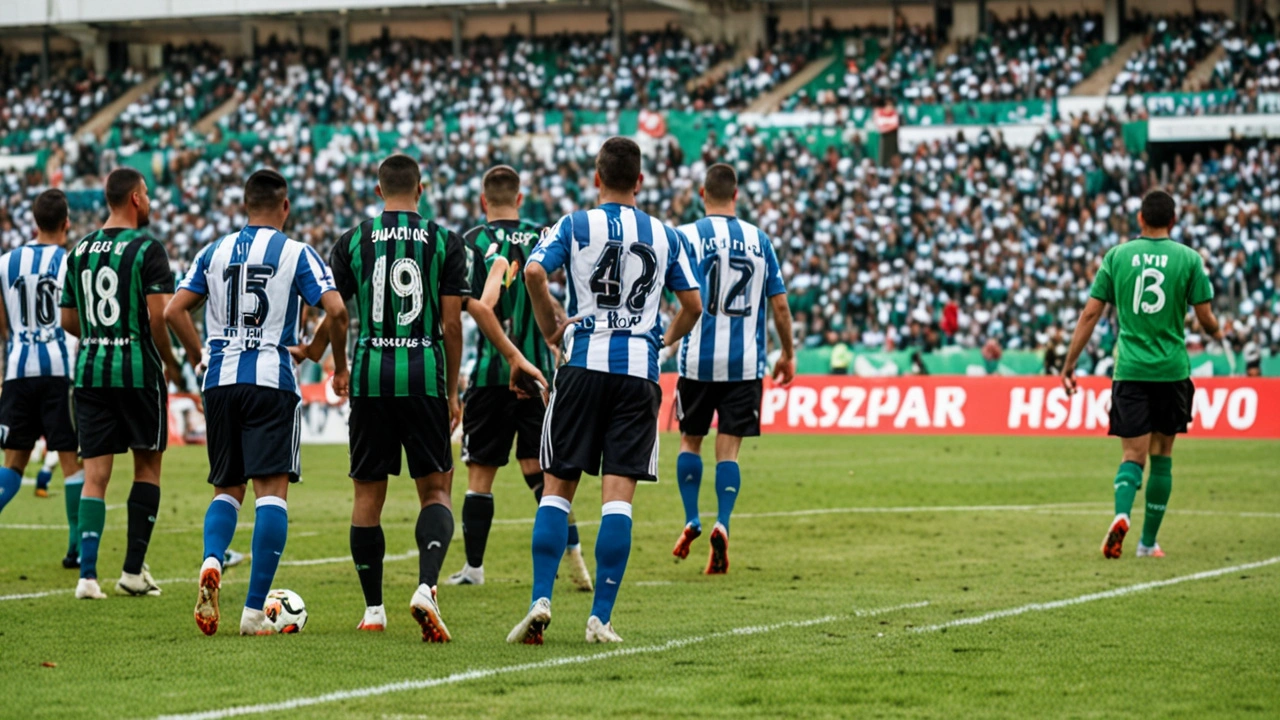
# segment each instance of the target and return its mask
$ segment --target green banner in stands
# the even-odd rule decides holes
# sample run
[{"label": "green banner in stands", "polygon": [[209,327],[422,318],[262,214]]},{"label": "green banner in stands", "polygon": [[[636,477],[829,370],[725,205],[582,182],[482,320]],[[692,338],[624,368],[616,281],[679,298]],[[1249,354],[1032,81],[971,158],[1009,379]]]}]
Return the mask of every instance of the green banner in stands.
[{"label": "green banner in stands", "polygon": [[1124,123],[1122,127],[1122,137],[1126,148],[1130,153],[1139,154],[1146,151],[1148,140],[1148,124],[1146,120]]}]

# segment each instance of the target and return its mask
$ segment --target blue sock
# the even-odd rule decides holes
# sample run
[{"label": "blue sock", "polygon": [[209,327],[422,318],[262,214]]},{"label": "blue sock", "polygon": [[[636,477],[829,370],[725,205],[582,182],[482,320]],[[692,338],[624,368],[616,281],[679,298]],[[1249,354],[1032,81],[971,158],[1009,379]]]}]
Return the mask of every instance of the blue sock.
[{"label": "blue sock", "polygon": [[551,598],[557,571],[567,545],[568,533],[568,517],[571,505],[567,499],[558,496],[544,495],[537,510],[532,536],[532,551],[534,575],[531,603],[541,598]]},{"label": "blue sock", "polygon": [[242,505],[228,494],[219,493],[208,506],[204,521],[204,559],[214,557],[223,563],[226,552],[234,536],[238,520],[238,511]]},{"label": "blue sock", "polygon": [[270,591],[281,556],[286,544],[288,524],[287,505],[283,498],[267,496],[256,499],[255,524],[252,540],[253,561],[251,568],[249,588],[244,607],[255,610],[262,610],[266,596]]},{"label": "blue sock", "polygon": [[22,474],[11,468],[4,467],[0,469],[0,511],[17,495],[21,488]]},{"label": "blue sock", "polygon": [[575,546],[580,545],[580,537],[577,524],[573,523],[568,526],[567,539],[567,546]]},{"label": "blue sock", "polygon": [[36,488],[38,489],[47,490],[53,476],[53,472],[50,470],[41,469],[38,473],[36,479]]},{"label": "blue sock", "polygon": [[739,493],[741,480],[739,464],[735,461],[717,462],[716,471],[716,490],[718,501],[717,521],[728,531],[729,527],[730,516]]},{"label": "blue sock", "polygon": [[690,452],[681,452],[677,459],[677,475],[678,485],[686,516],[686,524],[691,524],[701,528],[698,507],[698,499],[703,469],[703,462],[701,456]]},{"label": "blue sock", "polygon": [[604,504],[602,508],[602,518],[595,548],[595,553],[597,564],[595,590],[592,612],[603,623],[610,623],[611,615],[627,564],[631,548],[632,529],[631,502],[613,501]]}]

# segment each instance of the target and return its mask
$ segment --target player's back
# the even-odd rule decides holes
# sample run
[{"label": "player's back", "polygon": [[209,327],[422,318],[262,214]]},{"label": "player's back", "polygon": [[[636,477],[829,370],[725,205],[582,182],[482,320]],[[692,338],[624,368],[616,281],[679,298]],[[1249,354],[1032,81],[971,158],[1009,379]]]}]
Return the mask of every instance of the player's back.
[{"label": "player's back", "polygon": [[[463,235],[467,253],[467,273],[472,297],[481,298],[489,271],[496,257],[505,259],[508,265],[501,292],[495,310],[496,317],[505,325],[508,336],[525,357],[549,378],[554,370],[554,361],[537,325],[532,306],[524,281],[523,272],[528,257],[538,242],[543,228],[528,221],[498,220],[475,227]],[[505,387],[509,381],[510,368],[506,360],[481,333],[478,341],[477,356],[470,383],[474,387],[498,386]]]},{"label": "player's back", "polygon": [[1115,305],[1120,325],[1116,354],[1115,380],[1175,381],[1189,377],[1189,360],[1185,347],[1185,320],[1188,307],[1212,300],[1213,291],[1204,270],[1202,258],[1193,249],[1167,238],[1158,239],[1138,238],[1112,248],[1105,256],[1092,292],[1093,297]]},{"label": "player's back", "polygon": [[396,396],[447,396],[441,313],[442,282],[450,283],[449,294],[462,288],[452,288],[453,272],[446,272],[446,262],[457,263],[457,275],[463,274],[462,240],[458,235],[413,212],[388,211],[362,223],[342,236],[334,249],[331,263],[339,290],[345,298],[355,296],[359,312],[359,332],[352,365],[352,395],[363,397]]},{"label": "player's back", "polygon": [[75,374],[77,387],[149,388],[164,385],[162,361],[153,343],[147,299],[147,294],[172,294],[173,277],[163,245],[143,230],[128,228],[100,229],[83,238],[69,254],[61,306],[78,310],[81,334]]},{"label": "player's back", "polygon": [[250,226],[225,236],[204,248],[180,287],[207,296],[205,322],[209,359],[203,388],[207,389],[238,384],[249,384],[296,392],[298,388],[289,346],[297,344],[301,302],[316,306],[323,291],[333,288],[328,269],[314,249],[270,227]]},{"label": "player's back", "polygon": [[59,301],[66,270],[66,252],[63,247],[32,242],[0,256],[0,286],[3,292],[10,336],[7,351],[5,380],[35,377],[67,377],[70,372],[70,357],[66,334],[60,325]]},{"label": "player's back", "polygon": [[568,275],[567,315],[582,318],[566,333],[565,346],[567,365],[602,372],[629,375],[657,382],[659,375],[657,356],[663,338],[658,315],[661,295],[665,286],[678,291],[698,288],[681,234],[632,206],[609,202],[599,207],[566,215],[547,233],[530,258],[550,271],[564,266]]},{"label": "player's back", "polygon": [[732,216],[712,215],[679,228],[689,242],[692,259],[700,273],[703,314],[694,329],[683,339],[678,362],[680,376],[705,382],[736,382],[762,378],[766,371],[766,310],[769,296],[786,292],[770,239],[755,226]]}]

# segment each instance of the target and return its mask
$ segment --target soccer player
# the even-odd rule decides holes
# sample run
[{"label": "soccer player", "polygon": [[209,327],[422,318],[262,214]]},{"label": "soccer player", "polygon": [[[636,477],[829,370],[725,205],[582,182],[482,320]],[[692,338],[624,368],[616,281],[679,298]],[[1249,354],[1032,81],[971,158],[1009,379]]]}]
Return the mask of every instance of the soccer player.
[{"label": "soccer player", "polygon": [[[538,458],[545,408],[541,394],[522,396],[511,388],[510,366],[497,346],[482,334],[478,340],[476,361],[464,400],[462,460],[467,464],[468,486],[461,515],[466,557],[463,569],[448,578],[447,584],[484,584],[483,560],[495,508],[492,488],[498,468],[507,465],[513,442],[521,471],[537,502],[541,500],[545,480]],[[491,308],[510,329],[510,340],[546,375],[554,373],[554,359],[538,328],[522,274],[527,257],[540,237],[541,227],[519,219],[519,208],[523,200],[518,172],[508,166],[496,166],[483,175],[481,203],[487,221],[462,236],[467,253],[470,294],[464,307],[472,314]],[[576,522],[570,515],[566,558],[572,580],[582,591],[592,591],[590,575],[582,555]]]},{"label": "soccer player", "polygon": [[1190,305],[1205,332],[1221,342],[1224,335],[1209,305],[1214,293],[1198,252],[1169,238],[1176,218],[1175,200],[1165,191],[1153,190],[1143,198],[1138,218],[1142,236],[1112,248],[1103,259],[1092,286],[1090,296],[1076,326],[1060,378],[1069,394],[1077,390],[1075,366],[1108,304],[1114,306],[1120,323],[1112,388],[1109,434],[1121,437],[1123,457],[1114,481],[1115,516],[1101,546],[1105,558],[1121,558],[1123,541],[1130,528],[1130,514],[1136,493],[1142,486],[1144,465],[1150,460],[1143,530],[1136,557],[1164,557],[1156,539],[1172,488],[1172,450],[1176,434],[1187,432],[1194,392],[1184,337],[1187,309]]},{"label": "soccer player", "polygon": [[78,513],[84,470],[77,458],[77,438],[71,406],[71,358],[66,332],[62,329],[56,309],[66,272],[66,248],[70,226],[68,201],[62,190],[52,189],[39,194],[32,207],[37,229],[37,239],[0,257],[0,335],[8,349],[5,378],[0,398],[0,444],[4,449],[4,467],[0,469],[0,512],[17,493],[37,439],[45,436],[47,456],[61,462],[65,480],[65,506],[69,529],[68,548],[62,563],[65,569],[79,568],[79,540]]},{"label": "soccer player", "polygon": [[[611,623],[611,615],[630,553],[632,501],[638,481],[656,481],[658,451],[657,425],[660,401],[658,350],[681,339],[694,326],[702,310],[697,280],[683,235],[634,208],[642,182],[640,149],[633,140],[617,137],[606,140],[597,155],[595,180],[601,205],[564,216],[542,239],[530,257],[524,274],[539,326],[550,344],[557,345],[564,334],[567,363],[558,370],[543,429],[541,456],[545,485],[532,534],[533,576],[532,602],[526,617],[509,633],[508,642],[539,644],[552,615],[550,601],[558,567],[568,541],[568,517],[582,472],[602,475],[602,518],[594,550],[597,563],[594,601],[585,634],[588,642],[621,642]],[[567,269],[570,325],[559,321],[546,276],[562,266]],[[663,336],[657,315],[663,288],[673,289],[682,306]]]},{"label": "soccer player", "polygon": [[795,373],[791,315],[777,259],[769,238],[756,227],[735,217],[738,192],[736,172],[729,164],[715,164],[708,168],[701,192],[707,217],[680,228],[691,244],[691,261],[697,265],[702,281],[702,315],[699,323],[681,342],[676,404],[682,436],[676,476],[687,523],[672,552],[677,558],[687,558],[692,541],[703,533],[697,505],[703,469],[701,447],[714,416],[718,416],[715,479],[718,513],[710,538],[711,551],[705,574],[727,573],[730,517],[742,483],[737,459],[743,437],[759,437],[763,378],[767,371],[765,309],[771,307],[782,350],[772,376],[783,385],[790,383]]},{"label": "soccer player", "polygon": [[422,188],[418,162],[400,153],[381,162],[376,193],[384,202],[384,212],[343,234],[332,252],[331,264],[339,293],[348,300],[354,297],[359,313],[359,335],[354,352],[350,399],[350,473],[355,491],[350,538],[351,551],[367,605],[360,629],[378,631],[387,625],[381,587],[385,542],[380,520],[390,474],[400,475],[402,447],[421,503],[415,533],[419,554],[419,583],[409,606],[426,642],[447,642],[451,636],[441,618],[436,596],[439,572],[455,528],[450,499],[453,462],[450,436],[461,415],[457,386],[462,347],[461,316],[462,295],[468,290],[462,238],[416,213]]},{"label": "soccer player", "polygon": [[80,453],[86,467],[78,512],[81,568],[76,598],[105,599],[97,580],[98,549],[105,522],[105,494],[116,455],[133,450],[134,480],[128,499],[128,540],[122,575],[115,587],[121,594],[157,596],[161,593],[144,562],[159,507],[161,462],[167,443],[167,376],[180,383],[181,371],[172,350],[163,312],[174,292],[174,279],[164,247],[148,233],[150,202],[143,176],[131,168],[117,168],[105,180],[105,197],[110,213],[102,229],[84,237],[68,255],[67,272],[61,299],[63,329],[81,339],[75,371],[74,406]]},{"label": "soccer player", "polygon": [[250,579],[240,622],[240,635],[264,635],[274,633],[262,612],[287,540],[287,496],[290,483],[299,481],[300,393],[289,348],[296,344],[301,302],[325,309],[335,363],[334,392],[343,393],[349,380],[346,358],[347,313],[328,268],[314,249],[283,234],[282,229],[290,213],[287,182],[277,171],[266,169],[255,171],[245,183],[243,196],[248,223],[240,232],[226,235],[201,250],[165,313],[194,367],[200,364],[203,350],[189,312],[204,302],[209,358],[203,381],[210,472],[207,480],[216,490],[205,515],[203,560],[194,615],[198,627],[208,636],[216,633],[220,620],[219,593],[224,560],[235,531],[248,480],[253,479],[255,508]]}]

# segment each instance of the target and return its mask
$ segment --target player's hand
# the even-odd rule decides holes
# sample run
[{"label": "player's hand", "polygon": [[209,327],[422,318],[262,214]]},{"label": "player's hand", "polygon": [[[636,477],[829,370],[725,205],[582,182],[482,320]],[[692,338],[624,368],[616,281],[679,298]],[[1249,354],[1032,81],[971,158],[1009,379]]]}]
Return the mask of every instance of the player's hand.
[{"label": "player's hand", "polygon": [[450,435],[454,432],[460,423],[462,418],[462,406],[456,393],[449,396],[448,401],[450,420]]},{"label": "player's hand", "polygon": [[543,374],[526,358],[521,355],[514,358],[507,358],[511,368],[509,389],[522,399],[534,398],[535,394],[541,394],[545,402],[548,384]]},{"label": "player's hand", "polygon": [[332,379],[332,387],[335,394],[340,397],[348,397],[350,392],[350,373],[348,369],[341,372],[335,372]]},{"label": "player's hand", "polygon": [[772,377],[775,382],[780,385],[785,386],[789,385],[793,380],[796,373],[796,364],[794,356],[788,356],[784,355],[779,357],[775,365]]},{"label": "player's hand", "polygon": [[1068,395],[1072,397],[1078,390],[1078,384],[1076,376],[1076,369],[1074,364],[1069,363],[1064,365],[1061,371],[1060,376],[1063,385]]},{"label": "player's hand", "polygon": [[548,344],[554,346],[558,346],[562,345],[562,340],[565,333],[568,328],[583,319],[583,314],[572,318],[557,318],[557,327],[552,336],[546,339]]},{"label": "player's hand", "polygon": [[181,391],[185,389],[185,379],[180,365],[166,363],[164,370],[166,382],[170,383]]},{"label": "player's hand", "polygon": [[296,364],[301,364],[306,358],[306,348],[300,345],[288,347],[288,351]]}]

